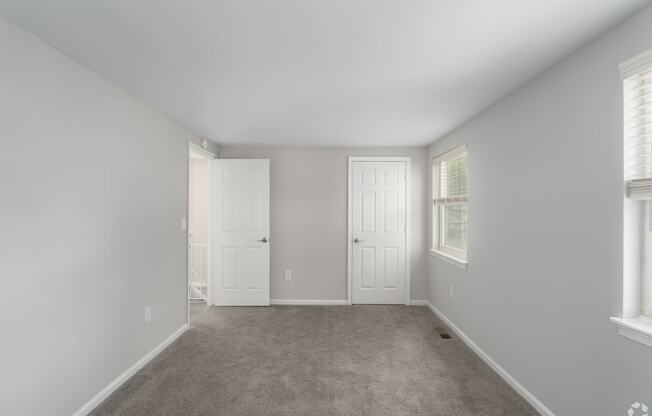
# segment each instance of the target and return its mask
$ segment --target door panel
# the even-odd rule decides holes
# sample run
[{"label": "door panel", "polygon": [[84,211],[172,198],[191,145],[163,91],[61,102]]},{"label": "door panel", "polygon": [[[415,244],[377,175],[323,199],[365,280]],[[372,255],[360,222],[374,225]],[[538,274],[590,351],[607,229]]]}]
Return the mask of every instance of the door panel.
[{"label": "door panel", "polygon": [[399,211],[399,207],[398,200],[399,194],[395,191],[385,192],[385,212],[385,224],[384,229],[385,233],[398,233]]},{"label": "door panel", "polygon": [[221,192],[223,209],[221,222],[222,224],[222,232],[237,232],[237,222],[238,200],[238,191],[236,190],[227,189]]},{"label": "door panel", "polygon": [[247,289],[261,289],[264,285],[262,278],[265,274],[262,268],[262,263],[264,255],[263,251],[265,250],[260,247],[247,247],[246,252],[246,263],[245,267],[246,271],[246,285]]},{"label": "door panel", "polygon": [[398,162],[354,161],[352,165],[351,177],[352,219],[352,299],[352,303],[401,304],[406,303],[406,269],[407,261],[406,257],[407,193],[406,171],[407,163],[402,161]]},{"label": "door panel", "polygon": [[384,288],[397,288],[398,286],[399,275],[398,274],[398,265],[399,249],[396,247],[384,247],[384,260],[385,264],[383,265],[384,277],[385,277],[384,284]]},{"label": "door panel", "polygon": [[221,248],[222,254],[221,258],[222,270],[222,287],[225,289],[237,289],[237,254],[238,250],[237,247],[232,247],[224,246]]},{"label": "door panel", "polygon": [[359,247],[360,257],[360,288],[365,289],[373,289],[375,285],[375,247]]},{"label": "door panel", "polygon": [[269,306],[270,251],[269,219],[269,160],[216,159],[212,161],[212,169],[214,192],[213,233],[214,245],[213,267],[215,283],[214,304],[224,306]]},{"label": "door panel", "polygon": [[371,233],[375,232],[375,221],[376,213],[375,192],[362,192],[361,195],[362,200],[361,207],[361,224],[360,231],[366,233]]}]

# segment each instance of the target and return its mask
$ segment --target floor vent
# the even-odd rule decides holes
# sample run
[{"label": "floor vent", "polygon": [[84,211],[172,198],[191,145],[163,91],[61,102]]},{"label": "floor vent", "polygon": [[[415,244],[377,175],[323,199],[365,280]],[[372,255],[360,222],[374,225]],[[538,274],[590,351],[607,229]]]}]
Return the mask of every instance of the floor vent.
[{"label": "floor vent", "polygon": [[438,333],[442,339],[451,339],[451,337],[446,329],[442,327],[436,327],[435,329]]}]

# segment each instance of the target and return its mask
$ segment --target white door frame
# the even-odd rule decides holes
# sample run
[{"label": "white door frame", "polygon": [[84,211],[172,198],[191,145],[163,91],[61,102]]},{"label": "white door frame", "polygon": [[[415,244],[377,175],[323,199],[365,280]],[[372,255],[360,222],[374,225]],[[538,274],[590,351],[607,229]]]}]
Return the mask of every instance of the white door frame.
[{"label": "white door frame", "polygon": [[[192,151],[206,158],[207,160],[216,159],[217,155],[192,142],[188,142],[188,152],[186,156],[187,164],[186,172],[187,178],[187,191],[186,195],[187,203],[187,208],[185,221],[186,229],[186,278],[185,293],[187,312],[186,323],[190,327],[190,300],[188,295],[191,276],[190,275],[190,255],[189,234],[190,230],[189,226],[190,200],[190,181],[189,168],[190,152]],[[211,254],[212,242],[210,236],[211,218],[210,214],[208,220],[209,234],[207,256],[207,305],[210,306],[212,301],[211,291],[212,287],[211,262]],[[212,209],[212,189],[210,168],[209,164],[209,185],[208,212],[210,213]]]},{"label": "white door frame", "polygon": [[406,283],[405,304],[410,306],[411,294],[410,296],[411,279],[410,275],[411,265],[411,163],[410,157],[370,157],[350,156],[348,159],[348,195],[347,202],[348,206],[347,213],[347,299],[348,305],[352,305],[352,212],[352,184],[353,162],[406,162],[406,257]]}]

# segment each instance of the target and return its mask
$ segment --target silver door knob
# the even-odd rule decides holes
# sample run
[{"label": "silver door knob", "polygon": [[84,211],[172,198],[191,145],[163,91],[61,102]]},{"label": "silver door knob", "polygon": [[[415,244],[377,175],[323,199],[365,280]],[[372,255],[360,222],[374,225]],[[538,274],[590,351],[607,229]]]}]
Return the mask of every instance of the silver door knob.
[{"label": "silver door knob", "polygon": [[365,240],[360,240],[359,238],[356,238],[353,240],[354,242],[355,243],[363,242]]},{"label": "silver door knob", "polygon": [[265,243],[269,242],[267,241],[269,240],[265,237],[259,240],[257,240],[257,241]]}]

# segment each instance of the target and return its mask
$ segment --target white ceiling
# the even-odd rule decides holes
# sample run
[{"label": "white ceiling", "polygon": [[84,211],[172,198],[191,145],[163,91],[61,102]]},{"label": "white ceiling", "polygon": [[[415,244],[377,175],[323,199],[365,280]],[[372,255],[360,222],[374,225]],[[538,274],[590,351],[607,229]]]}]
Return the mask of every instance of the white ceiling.
[{"label": "white ceiling", "polygon": [[186,0],[0,0],[0,15],[31,32],[124,89],[202,135],[219,143],[318,145],[424,145],[439,138],[550,65],[648,2],[643,0]]}]

